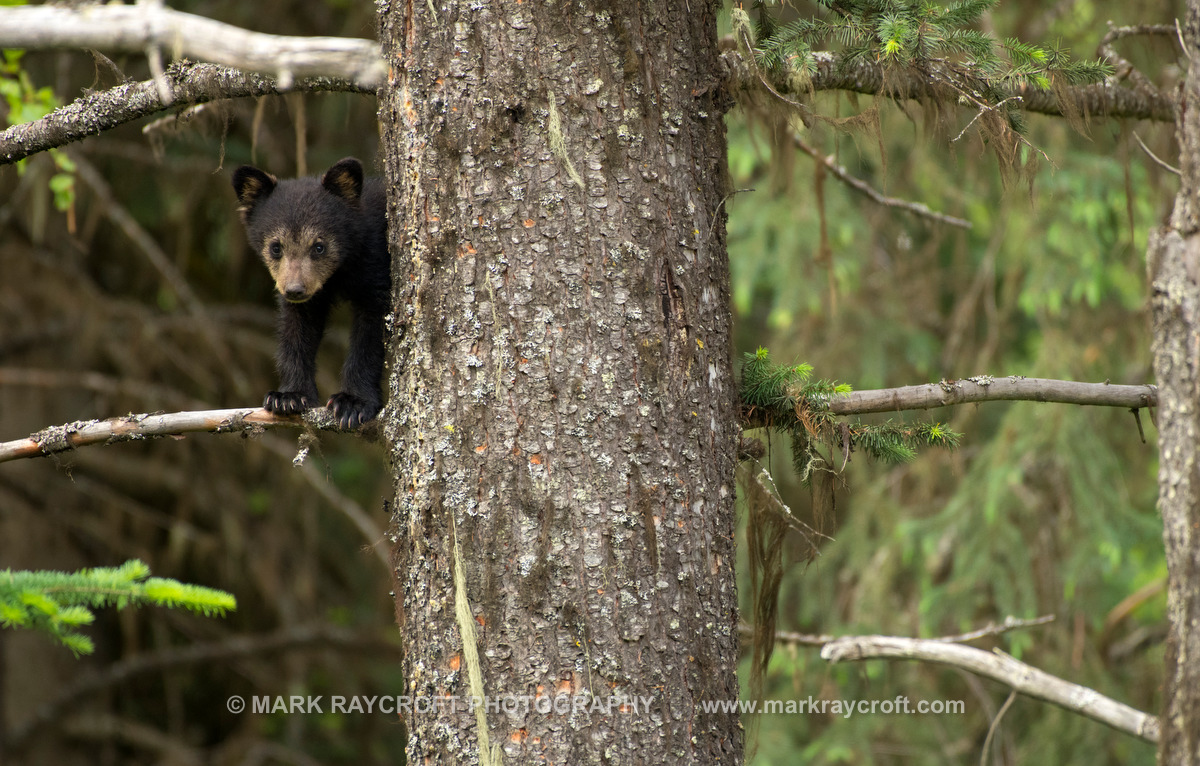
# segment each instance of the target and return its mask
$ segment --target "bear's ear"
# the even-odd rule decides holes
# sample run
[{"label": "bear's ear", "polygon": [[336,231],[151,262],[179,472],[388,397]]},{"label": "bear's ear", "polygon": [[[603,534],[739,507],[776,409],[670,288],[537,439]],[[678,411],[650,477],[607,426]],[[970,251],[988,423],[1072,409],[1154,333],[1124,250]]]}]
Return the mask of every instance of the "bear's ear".
[{"label": "bear's ear", "polygon": [[363,183],[363,167],[359,160],[349,157],[341,160],[335,164],[323,175],[321,182],[324,188],[332,194],[352,203],[356,203],[361,195]]},{"label": "bear's ear", "polygon": [[232,183],[240,203],[238,209],[244,222],[257,204],[258,204],[273,192],[277,184],[277,178],[254,167],[243,165],[235,170],[232,177]]}]

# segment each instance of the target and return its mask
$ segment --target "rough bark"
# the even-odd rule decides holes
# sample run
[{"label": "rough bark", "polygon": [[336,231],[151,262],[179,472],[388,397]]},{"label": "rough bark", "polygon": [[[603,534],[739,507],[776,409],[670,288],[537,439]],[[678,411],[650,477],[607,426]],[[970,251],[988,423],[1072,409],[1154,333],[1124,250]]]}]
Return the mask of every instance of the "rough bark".
[{"label": "rough bark", "polygon": [[1183,34],[1191,62],[1178,109],[1177,138],[1180,149],[1181,184],[1170,223],[1152,234],[1147,255],[1152,294],[1154,368],[1160,393],[1160,441],[1159,504],[1163,519],[1168,578],[1168,634],[1159,763],[1165,766],[1192,766],[1200,762],[1200,460],[1197,453],[1200,438],[1200,201],[1200,0],[1190,0]]},{"label": "rough bark", "polygon": [[[726,99],[715,34],[716,3],[687,0],[642,4],[585,0],[579,3],[503,3],[486,0],[395,3],[382,0],[380,36],[392,75],[380,111],[390,195],[396,302],[385,432],[397,477],[393,522],[397,611],[406,645],[405,678],[411,696],[409,762],[452,763],[739,763],[743,741],[736,712],[704,713],[702,701],[737,699],[733,512],[737,409],[731,365],[728,269],[724,228]],[[574,702],[630,700],[625,708],[571,712],[549,704],[557,698]],[[501,706],[468,711],[460,701],[480,693]],[[428,704],[446,696],[461,704]]]}]

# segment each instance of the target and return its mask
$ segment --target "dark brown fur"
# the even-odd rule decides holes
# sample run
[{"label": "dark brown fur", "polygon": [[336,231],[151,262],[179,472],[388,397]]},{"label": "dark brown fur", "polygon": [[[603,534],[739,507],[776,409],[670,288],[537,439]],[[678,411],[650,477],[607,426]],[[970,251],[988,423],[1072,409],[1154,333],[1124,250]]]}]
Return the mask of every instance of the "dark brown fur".
[{"label": "dark brown fur", "polygon": [[343,371],[343,389],[326,402],[343,428],[353,428],[375,417],[382,406],[380,387],[383,363],[383,317],[390,303],[390,267],[386,245],[385,196],[379,179],[364,179],[361,163],[352,157],[337,162],[321,177],[278,181],[275,177],[249,165],[237,168],[232,179],[239,201],[238,210],[252,248],[259,253],[275,281],[280,310],[278,367],[281,379],[280,390],[267,393],[263,407],[280,414],[295,414],[316,405],[315,358],[330,307],[338,300],[350,301],[354,314],[350,347]]}]

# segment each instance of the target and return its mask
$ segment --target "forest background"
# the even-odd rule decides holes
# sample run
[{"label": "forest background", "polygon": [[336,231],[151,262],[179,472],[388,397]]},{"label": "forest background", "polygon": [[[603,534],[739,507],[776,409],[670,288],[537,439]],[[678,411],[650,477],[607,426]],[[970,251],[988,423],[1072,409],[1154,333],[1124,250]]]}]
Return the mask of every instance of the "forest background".
[{"label": "forest background", "polygon": [[[884,103],[879,128],[845,132],[822,120],[798,131],[779,109],[735,109],[728,117],[732,182],[728,228],[738,354],[766,346],[777,361],[805,361],[821,376],[867,389],[993,374],[1141,384],[1152,380],[1144,257],[1147,231],[1167,216],[1177,180],[1138,145],[1173,162],[1173,124],[1028,116],[1028,139],[1043,156],[1031,181],[1002,177],[977,133]],[[295,437],[279,432],[256,438],[198,435],[172,442],[83,450],[56,460],[24,461],[0,469],[0,567],[71,570],[141,558],[159,575],[229,590],[240,609],[221,621],[161,610],[103,612],[90,632],[99,649],[81,660],[38,635],[0,631],[1,710],[6,736],[60,762],[138,762],[207,751],[329,763],[391,763],[406,737],[394,718],[380,715],[233,715],[224,706],[228,695],[397,694],[403,687],[382,545],[389,478],[381,448],[353,437],[325,435],[304,468],[294,469]],[[143,121],[69,147],[63,159],[44,153],[0,172],[0,441],[77,419],[141,412],[253,405],[273,383],[274,315],[269,275],[245,245],[227,177],[237,164],[253,163],[283,177],[318,172],[345,155],[359,156],[379,173],[374,97],[323,93],[211,104],[186,120]],[[992,638],[995,647],[1147,712],[1161,709],[1165,568],[1156,499],[1155,427],[1121,410],[1017,402],[966,406],[924,414],[965,434],[959,449],[888,466],[854,455],[837,482],[836,505],[818,512],[789,469],[790,449],[780,436],[767,437],[772,474],[787,505],[826,536],[815,559],[802,536],[789,537],[777,628],[807,634],[949,635],[1005,619],[1055,615],[1053,623]],[[825,664],[816,649],[784,641],[775,649],[766,698],[966,700],[964,716],[790,716],[760,716],[754,763],[973,763],[1008,690],[957,671],[914,663]],[[992,750],[995,763],[1153,763],[1154,747],[1038,701],[1019,698],[999,726]],[[1173,23],[1183,4],[1005,0],[987,19],[996,36],[1060,44],[1090,59],[1107,25]],[[374,8],[360,3],[270,0],[265,3],[175,2],[172,7],[273,34],[374,37]],[[36,109],[116,81],[105,64],[74,53],[30,53],[9,65],[6,84],[20,67],[38,92],[23,108]],[[796,136],[880,191],[971,222],[970,230],[931,221],[850,190],[797,148]],[[1131,36],[1120,51],[1167,92],[1182,75],[1174,40]],[[344,315],[322,351],[320,390],[333,391],[347,337]],[[874,105],[873,97],[818,93],[815,112],[848,117]],[[158,667],[120,675],[110,664],[141,652],[161,659]],[[135,80],[149,77],[141,56],[116,61]]]}]

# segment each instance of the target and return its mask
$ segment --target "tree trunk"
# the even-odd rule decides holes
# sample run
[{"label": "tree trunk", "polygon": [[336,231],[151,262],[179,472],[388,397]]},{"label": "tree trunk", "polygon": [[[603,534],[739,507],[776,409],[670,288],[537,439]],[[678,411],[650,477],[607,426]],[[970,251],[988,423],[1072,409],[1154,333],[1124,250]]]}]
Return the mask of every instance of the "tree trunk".
[{"label": "tree trunk", "polygon": [[[743,740],[736,711],[706,712],[701,703],[738,698],[733,501],[737,408],[731,364],[728,267],[725,241],[726,147],[713,1],[681,0],[654,2],[499,3],[473,0],[382,1],[380,35],[392,75],[381,105],[396,290],[386,432],[396,477],[393,525],[396,607],[405,643],[407,692],[411,695],[410,763],[597,763],[635,758],[644,763],[739,763]],[[462,702],[483,695],[491,704],[471,711]]]},{"label": "tree trunk", "polygon": [[1166,669],[1159,763],[1165,766],[1193,766],[1200,762],[1200,460],[1197,455],[1200,444],[1200,0],[1189,0],[1184,36],[1191,61],[1177,118],[1177,137],[1180,148],[1181,183],[1170,224],[1153,233],[1148,249],[1148,266],[1152,290],[1155,377],[1160,388],[1160,452],[1159,493],[1169,578],[1168,593],[1169,630],[1166,649]]}]

